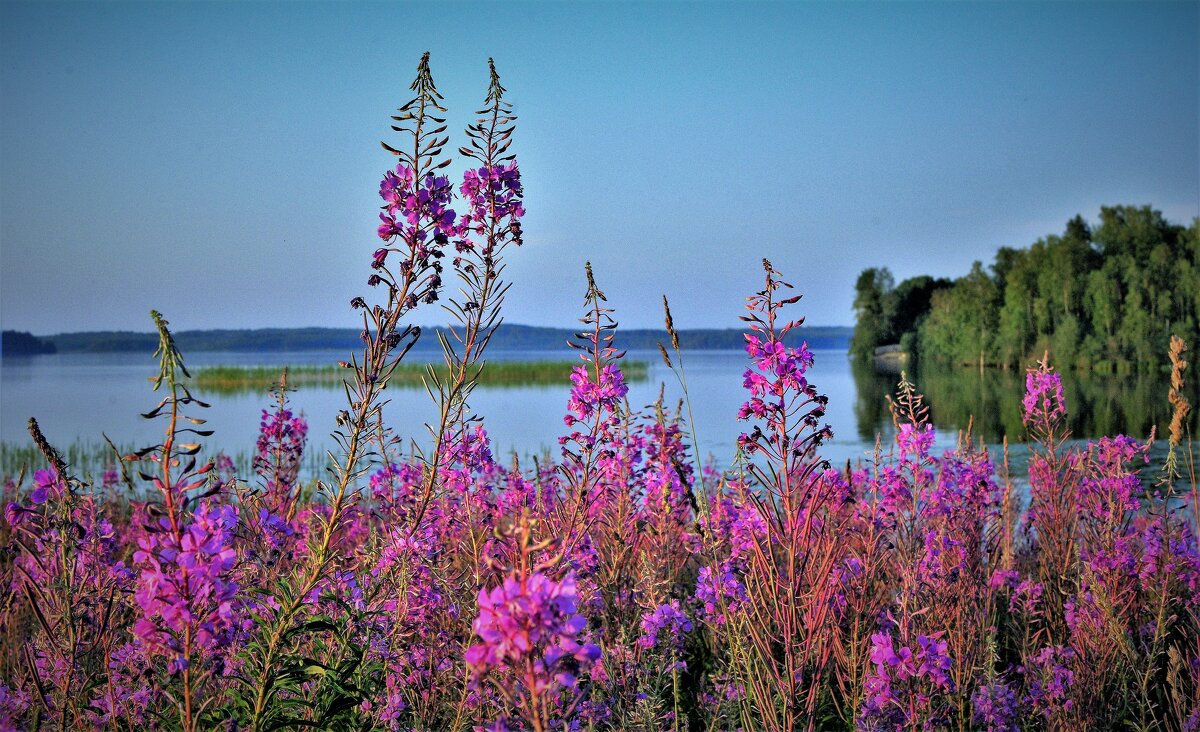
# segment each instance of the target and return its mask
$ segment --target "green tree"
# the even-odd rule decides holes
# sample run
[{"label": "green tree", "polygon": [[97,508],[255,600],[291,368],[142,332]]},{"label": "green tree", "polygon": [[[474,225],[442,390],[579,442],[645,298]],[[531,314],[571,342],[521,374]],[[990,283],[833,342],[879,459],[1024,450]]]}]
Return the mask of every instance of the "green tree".
[{"label": "green tree", "polygon": [[983,268],[982,263],[975,262],[969,274],[957,281],[951,288],[937,292],[932,297],[930,313],[921,326],[919,334],[920,351],[923,358],[930,356],[937,360],[963,364],[985,362],[994,362],[994,335],[998,325],[997,290],[996,283]]},{"label": "green tree", "polygon": [[853,305],[856,315],[856,322],[851,341],[851,352],[855,358],[860,360],[872,357],[876,348],[887,343],[892,331],[891,322],[890,302],[894,283],[893,277],[887,268],[868,268],[859,275],[855,288],[855,297]]},{"label": "green tree", "polygon": [[1093,228],[1080,215],[1068,220],[1061,235],[1050,235],[1023,249],[1001,247],[988,271],[977,262],[969,274],[950,283],[925,276],[910,278],[893,288],[886,269],[868,269],[859,278],[855,304],[859,316],[855,345],[861,355],[884,343],[911,342],[904,334],[914,332],[922,358],[949,363],[990,363],[1008,366],[1030,363],[1049,348],[1059,363],[1109,370],[1159,370],[1170,335],[1176,334],[1200,348],[1200,218],[1185,227],[1167,221],[1160,212],[1148,206],[1108,206],[1101,208],[1099,224]]},{"label": "green tree", "polygon": [[895,343],[901,342],[906,334],[915,333],[929,310],[934,293],[952,286],[952,281],[944,278],[934,278],[923,275],[904,280],[893,290],[890,297],[892,304],[884,309],[891,312],[889,341]]}]

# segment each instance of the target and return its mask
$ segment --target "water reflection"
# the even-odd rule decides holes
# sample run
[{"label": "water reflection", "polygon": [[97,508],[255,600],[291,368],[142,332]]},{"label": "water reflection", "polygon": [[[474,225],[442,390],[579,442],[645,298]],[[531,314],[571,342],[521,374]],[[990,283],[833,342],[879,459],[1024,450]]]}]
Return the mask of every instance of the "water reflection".
[{"label": "water reflection", "polygon": [[[154,370],[150,359],[128,354],[62,354],[0,363],[0,441],[13,446],[31,446],[25,428],[27,417],[37,416],[46,434],[59,448],[84,453],[96,446],[105,455],[102,431],[126,448],[153,444],[161,435],[162,425],[137,417],[158,401],[147,378]],[[1020,409],[1024,375],[1016,372],[918,369],[910,376],[926,396],[942,447],[952,447],[956,431],[965,428],[973,416],[975,433],[994,446],[1005,434],[1013,444],[1025,438]],[[823,447],[823,456],[838,465],[871,455],[878,432],[888,441],[892,433],[886,397],[894,391],[898,377],[853,365],[844,351],[817,351],[811,381],[830,398],[827,418],[835,438]],[[1082,439],[1121,432],[1143,438],[1154,424],[1162,432],[1168,420],[1166,376],[1116,377],[1066,374],[1064,380],[1073,434]],[[473,394],[472,406],[484,417],[497,455],[557,453],[569,387],[565,377],[561,383],[501,389],[482,387]],[[710,351],[685,354],[700,451],[727,465],[735,453],[737,436],[748,426],[734,418],[746,394],[741,386],[746,355],[736,351]],[[266,393],[212,394],[212,407],[202,415],[216,433],[207,446],[248,457],[257,436],[260,410],[271,403]],[[335,447],[329,436],[337,411],[345,406],[342,391],[307,387],[292,393],[293,407],[310,418],[310,451],[315,465],[323,463],[323,451]],[[423,424],[436,419],[436,412],[423,388],[389,390],[385,418],[405,439],[425,440]],[[326,351],[266,354],[197,353],[188,356],[190,366],[230,364],[267,365],[329,364],[344,356]],[[637,410],[657,399],[663,382],[668,405],[674,406],[682,395],[675,379],[654,353],[630,353],[628,358],[647,363],[646,380],[630,384],[629,404]],[[561,360],[571,354],[540,352],[497,352],[494,359]],[[1024,464],[1020,445],[1013,448],[1016,471]],[[1200,405],[1194,385],[1189,387],[1189,399]],[[1192,415],[1192,434],[1197,432],[1197,408]]]},{"label": "water reflection", "polygon": [[[973,431],[989,443],[998,443],[1006,434],[1011,442],[1024,441],[1026,432],[1022,421],[1021,400],[1024,393],[1024,373],[964,368],[918,368],[908,377],[926,397],[933,422],[940,430],[953,432],[967,427],[971,422]],[[1148,436],[1153,426],[1161,436],[1171,418],[1167,398],[1169,379],[1166,374],[1113,376],[1067,371],[1063,375],[1064,391],[1068,409],[1068,425],[1076,438],[1091,438],[1122,433],[1141,438]],[[891,423],[885,396],[894,392],[899,376],[879,374],[870,365],[852,364],[855,386],[855,414],[859,439],[871,440],[878,431]],[[1190,421],[1192,433],[1196,435],[1200,410],[1193,410]],[[1187,394],[1194,405],[1198,403],[1194,377]]]}]

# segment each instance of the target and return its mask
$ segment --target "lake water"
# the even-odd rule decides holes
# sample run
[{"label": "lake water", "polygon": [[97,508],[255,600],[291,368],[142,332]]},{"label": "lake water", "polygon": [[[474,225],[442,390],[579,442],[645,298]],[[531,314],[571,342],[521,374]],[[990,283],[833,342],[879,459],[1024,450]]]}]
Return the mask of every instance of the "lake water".
[{"label": "lake water", "polygon": [[[161,439],[162,421],[147,421],[138,416],[158,403],[159,396],[150,389],[156,364],[148,357],[126,354],[70,354],[4,359],[0,368],[0,439],[11,456],[11,447],[32,445],[25,428],[29,416],[36,416],[46,436],[60,448],[102,446],[104,432],[123,448],[152,444]],[[1024,439],[1020,410],[1024,375],[1013,372],[954,370],[914,374],[918,387],[927,394],[941,445],[949,448],[973,416],[976,431],[988,444],[997,444],[1006,433],[1013,444]],[[875,434],[892,435],[885,397],[894,389],[897,377],[853,367],[845,351],[817,351],[811,381],[830,397],[827,419],[835,434],[823,454],[837,465],[869,455],[875,446]],[[1065,381],[1073,431],[1080,439],[1122,432],[1143,438],[1155,424],[1161,432],[1168,419],[1165,378],[1066,375]],[[471,405],[483,417],[498,455],[539,453],[557,449],[568,392],[566,383],[552,386],[477,387]],[[744,396],[741,384],[746,358],[740,351],[688,352],[685,356],[699,447],[724,465],[733,457],[736,438],[745,426],[734,418]],[[213,406],[197,412],[216,433],[207,444],[243,458],[253,450],[262,409],[272,404],[267,393],[197,394]],[[291,405],[310,419],[310,456],[333,446],[329,434],[337,412],[345,406],[344,393],[338,388],[306,387],[291,393]],[[421,425],[437,416],[427,393],[419,388],[389,389],[385,418],[400,436],[425,441],[429,435]],[[346,354],[329,352],[250,353],[196,352],[185,357],[190,368],[224,364],[267,365],[331,364]],[[631,384],[629,398],[634,409],[655,402],[662,383],[671,406],[681,396],[681,388],[655,352],[632,352],[626,357],[649,363],[648,380]],[[495,359],[569,359],[568,352],[507,352],[492,354]],[[1012,452],[1018,466],[1024,463],[1024,449],[1018,445]]]}]

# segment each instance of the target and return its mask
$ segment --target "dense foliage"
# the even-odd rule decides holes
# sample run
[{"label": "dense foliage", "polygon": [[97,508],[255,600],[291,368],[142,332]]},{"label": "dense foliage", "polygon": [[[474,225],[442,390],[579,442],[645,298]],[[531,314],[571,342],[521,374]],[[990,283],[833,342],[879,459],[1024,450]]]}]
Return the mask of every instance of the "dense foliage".
[{"label": "dense foliage", "polygon": [[1080,216],[1069,221],[1062,236],[1048,236],[1026,249],[1001,248],[989,269],[977,262],[968,274],[951,282],[919,276],[894,285],[888,269],[865,269],[856,283],[854,350],[861,358],[884,344],[902,343],[926,359],[955,364],[983,363],[1010,367],[1032,362],[1048,351],[1058,364],[1120,373],[1158,369],[1172,333],[1194,342],[1200,331],[1200,219],[1186,227],[1168,222],[1160,212],[1148,207],[1117,206],[1101,208],[1099,225],[1093,230]]},{"label": "dense foliage", "polygon": [[[1147,468],[1148,443],[1121,435],[1085,445],[1067,443],[1062,380],[1046,365],[1028,372],[1021,422],[1038,445],[1024,494],[969,435],[940,455],[921,395],[903,381],[892,403],[896,440],[862,465],[831,466],[822,458],[827,400],[808,378],[815,357],[785,313],[800,299],[769,262],[744,314],[746,364],[738,455],[724,470],[699,462],[687,404],[629,405],[614,313],[590,268],[558,455],[499,464],[469,400],[508,285],[501,279],[505,251],[522,243],[523,192],[517,161],[507,154],[514,119],[494,70],[486,104],[460,153],[473,161],[457,187],[445,175],[443,108],[425,56],[412,87],[416,96],[394,116],[404,139],[382,183],[381,246],[371,258],[370,296],[351,301],[362,322],[361,345],[345,365],[347,403],[334,426],[337,446],[321,479],[304,482],[300,469],[310,426],[292,411],[283,388],[264,411],[251,474],[237,475],[219,454],[206,457],[203,403],[190,394],[182,350],[157,312],[159,403],[144,416],[163,423],[163,442],[122,456],[98,481],[74,474],[31,419],[29,428],[47,467],[6,482],[0,660],[0,729],[672,730],[1195,729],[1200,722],[1200,506],[1185,425],[1183,342],[1173,340],[1169,457],[1164,465]],[[440,339],[446,368],[430,372],[428,388],[440,409],[425,441],[404,442],[380,417],[389,380],[421,332],[406,324],[415,310],[441,300],[458,324]],[[685,358],[666,300],[663,358],[687,393]]]}]

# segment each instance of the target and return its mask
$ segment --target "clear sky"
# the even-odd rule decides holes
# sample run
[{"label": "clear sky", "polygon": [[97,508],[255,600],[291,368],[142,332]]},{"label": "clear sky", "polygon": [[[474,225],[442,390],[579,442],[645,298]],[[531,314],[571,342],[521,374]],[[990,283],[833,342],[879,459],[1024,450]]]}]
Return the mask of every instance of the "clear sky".
[{"label": "clear sky", "polygon": [[1200,3],[1050,4],[553,3],[419,4],[23,4],[0,3],[0,321],[4,327],[46,333],[99,329],[149,330],[148,309],[160,308],[177,328],[354,325],[347,301],[364,291],[376,225],[378,178],[393,159],[379,148],[393,109],[404,102],[421,51],[431,50],[432,69],[459,132],[483,99],[491,54],[520,116],[515,146],[527,186],[526,246],[510,257],[508,322],[566,326],[578,315],[587,258],[624,325],[659,326],[661,293],[667,292],[681,327],[734,326],[745,296],[760,283],[759,259],[769,257],[807,295],[800,308],[813,324],[850,324],[853,279],[864,266],[888,265],[899,279],[914,274],[958,275],[1002,245],[1026,246],[1079,213],[1094,221],[1102,204],[1152,204],[1181,224],[1200,213]]}]

